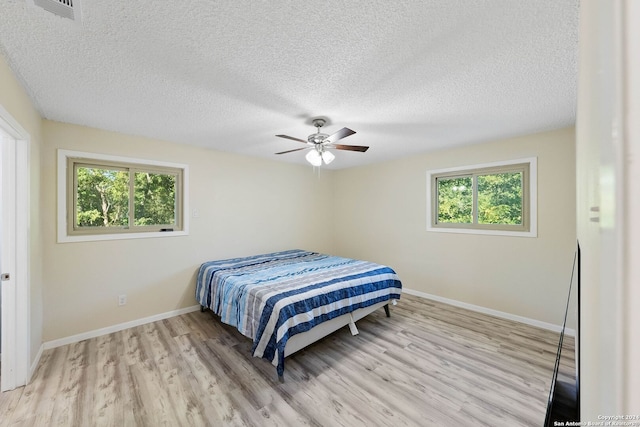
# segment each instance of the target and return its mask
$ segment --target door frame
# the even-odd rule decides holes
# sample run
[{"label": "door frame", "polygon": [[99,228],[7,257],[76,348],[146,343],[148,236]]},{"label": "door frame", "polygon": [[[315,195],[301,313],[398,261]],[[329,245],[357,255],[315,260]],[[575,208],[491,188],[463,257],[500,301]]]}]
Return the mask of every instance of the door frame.
[{"label": "door frame", "polygon": [[30,135],[0,104],[0,127],[13,138],[2,144],[2,164],[3,176],[6,181],[2,185],[8,188],[8,201],[3,195],[3,204],[7,203],[15,207],[4,211],[9,213],[3,222],[2,227],[16,233],[11,248],[7,248],[14,253],[9,261],[8,272],[14,277],[13,286],[2,287],[2,352],[0,384],[0,391],[10,390],[26,384],[28,379],[30,353],[29,348],[30,336],[29,301],[30,297],[29,238],[30,213],[29,198],[30,193],[29,170],[29,157]]}]

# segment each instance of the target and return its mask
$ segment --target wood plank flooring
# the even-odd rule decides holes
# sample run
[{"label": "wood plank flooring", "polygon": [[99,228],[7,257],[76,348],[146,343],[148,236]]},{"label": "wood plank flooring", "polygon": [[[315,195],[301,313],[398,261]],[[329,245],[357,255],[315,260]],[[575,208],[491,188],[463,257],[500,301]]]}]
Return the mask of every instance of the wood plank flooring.
[{"label": "wood plank flooring", "polygon": [[[285,382],[279,382],[274,367],[267,362],[250,356],[251,342],[233,328],[223,324],[210,312],[195,312],[46,351],[30,385],[0,395],[0,426],[407,426],[539,426],[543,423],[559,334],[404,294],[398,306],[392,307],[391,318],[386,318],[382,309],[357,322],[360,335],[353,337],[346,327],[285,360]],[[565,355],[573,356],[573,338],[565,338]],[[571,361],[561,366],[571,376]]]}]

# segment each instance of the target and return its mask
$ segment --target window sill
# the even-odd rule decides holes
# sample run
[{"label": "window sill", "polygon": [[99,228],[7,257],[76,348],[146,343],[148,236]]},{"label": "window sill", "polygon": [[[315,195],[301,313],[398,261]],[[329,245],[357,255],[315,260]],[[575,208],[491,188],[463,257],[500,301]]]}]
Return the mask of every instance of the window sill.
[{"label": "window sill", "polygon": [[151,232],[129,233],[110,234],[86,235],[75,235],[71,236],[66,234],[58,236],[57,242],[60,243],[85,242],[96,241],[121,240],[167,237],[186,236],[190,233],[186,231],[174,231],[170,232]]},{"label": "window sill", "polygon": [[522,237],[537,238],[537,231],[517,231],[497,230],[475,229],[448,228],[444,228],[428,226],[427,229],[428,232],[438,232],[447,233],[468,234],[491,235],[501,236]]}]

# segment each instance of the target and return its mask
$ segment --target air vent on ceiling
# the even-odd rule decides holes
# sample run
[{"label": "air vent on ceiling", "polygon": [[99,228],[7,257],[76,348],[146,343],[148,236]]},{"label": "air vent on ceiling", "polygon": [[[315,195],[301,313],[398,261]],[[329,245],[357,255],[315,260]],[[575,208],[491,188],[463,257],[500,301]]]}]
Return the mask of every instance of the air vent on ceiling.
[{"label": "air vent on ceiling", "polygon": [[27,3],[41,8],[58,16],[80,22],[80,0],[27,0]]}]

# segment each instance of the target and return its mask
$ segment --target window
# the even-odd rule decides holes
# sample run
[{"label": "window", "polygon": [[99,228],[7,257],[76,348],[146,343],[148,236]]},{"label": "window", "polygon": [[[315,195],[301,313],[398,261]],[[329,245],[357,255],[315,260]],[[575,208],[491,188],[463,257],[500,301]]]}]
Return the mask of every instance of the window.
[{"label": "window", "polygon": [[59,191],[65,196],[59,200],[58,242],[72,241],[101,240],[120,238],[152,237],[187,234],[186,194],[187,169],[185,165],[181,165],[60,150],[58,169]]},{"label": "window", "polygon": [[434,231],[481,234],[497,234],[533,237],[537,236],[536,225],[536,158],[522,160],[429,171],[427,187],[428,191],[428,219],[427,230]]}]

